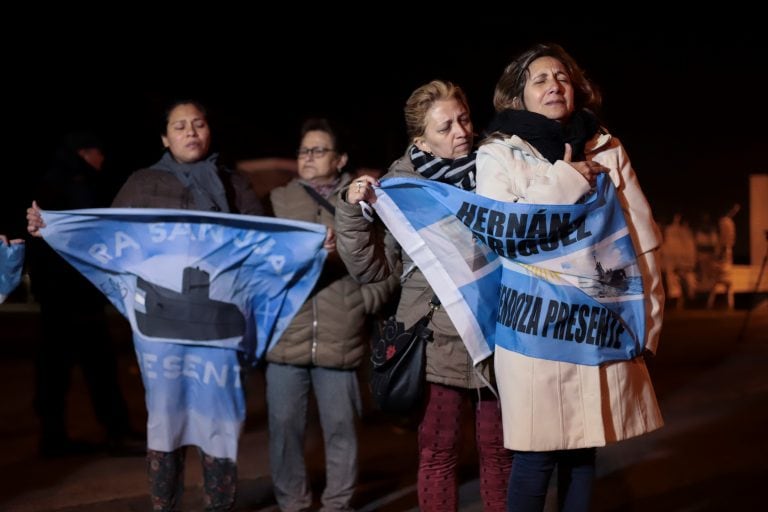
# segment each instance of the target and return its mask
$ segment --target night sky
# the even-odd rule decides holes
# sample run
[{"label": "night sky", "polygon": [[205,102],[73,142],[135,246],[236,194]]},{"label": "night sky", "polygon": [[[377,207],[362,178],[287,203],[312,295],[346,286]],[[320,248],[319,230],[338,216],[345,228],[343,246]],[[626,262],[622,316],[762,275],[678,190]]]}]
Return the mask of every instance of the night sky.
[{"label": "night sky", "polygon": [[[694,221],[705,210],[716,218],[736,200],[746,205],[748,174],[768,171],[763,162],[766,133],[768,71],[762,41],[765,29],[752,29],[744,23],[757,18],[741,12],[739,22],[712,19],[709,23],[652,20],[629,28],[622,23],[599,22],[583,17],[535,25],[515,16],[512,8],[506,21],[497,18],[441,24],[424,17],[396,19],[385,29],[324,26],[328,33],[309,32],[287,23],[284,37],[268,37],[253,27],[212,36],[205,31],[169,28],[148,38],[139,28],[118,35],[105,28],[92,37],[61,35],[43,51],[30,54],[23,40],[6,45],[6,109],[12,133],[6,140],[10,166],[3,173],[0,230],[21,235],[25,206],[32,197],[31,187],[35,176],[44,170],[63,134],[74,129],[96,130],[107,141],[109,171],[121,178],[157,160],[161,153],[159,125],[163,104],[176,97],[197,97],[209,106],[215,146],[227,162],[249,157],[294,156],[301,119],[316,114],[343,121],[353,134],[354,158],[361,164],[385,167],[403,151],[406,143],[402,107],[411,90],[434,78],[448,79],[462,86],[468,94],[476,129],[479,133],[492,116],[491,100],[495,83],[507,61],[534,42],[551,41],[564,45],[597,84],[605,96],[601,118],[606,127],[623,141],[659,221],[680,210]],[[746,209],[736,218],[739,234],[748,233]],[[737,260],[748,253],[744,235],[736,250]]]}]

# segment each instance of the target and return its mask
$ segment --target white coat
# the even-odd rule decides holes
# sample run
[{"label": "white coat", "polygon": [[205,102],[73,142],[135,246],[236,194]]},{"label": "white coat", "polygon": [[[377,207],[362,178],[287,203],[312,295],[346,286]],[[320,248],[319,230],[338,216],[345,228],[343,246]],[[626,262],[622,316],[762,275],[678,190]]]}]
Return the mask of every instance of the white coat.
[{"label": "white coat", "polygon": [[[601,446],[652,431],[662,426],[663,422],[648,371],[642,356],[629,361],[621,361],[592,366],[538,359],[497,347],[495,353],[496,376],[501,400],[505,448],[524,451],[547,451]],[[477,159],[477,193],[498,200],[531,203],[566,204],[574,203],[589,190],[589,183],[565,161],[549,162],[532,146],[515,135],[506,139],[487,143],[480,147]],[[646,298],[646,349],[655,354],[662,322],[664,296],[661,281],[658,253],[661,236],[625,150],[618,139],[600,131],[585,147],[586,159],[596,161],[610,169],[610,177],[616,188],[638,257]]]}]

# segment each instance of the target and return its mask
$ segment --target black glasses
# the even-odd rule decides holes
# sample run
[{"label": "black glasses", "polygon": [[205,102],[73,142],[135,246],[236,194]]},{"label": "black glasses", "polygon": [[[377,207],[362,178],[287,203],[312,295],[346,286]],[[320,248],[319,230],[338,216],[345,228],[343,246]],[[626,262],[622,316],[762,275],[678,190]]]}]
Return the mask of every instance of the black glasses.
[{"label": "black glasses", "polygon": [[299,159],[306,158],[311,154],[313,158],[321,158],[326,155],[327,152],[335,151],[334,149],[322,147],[316,146],[318,147],[306,148],[300,148],[297,152],[297,156]]}]

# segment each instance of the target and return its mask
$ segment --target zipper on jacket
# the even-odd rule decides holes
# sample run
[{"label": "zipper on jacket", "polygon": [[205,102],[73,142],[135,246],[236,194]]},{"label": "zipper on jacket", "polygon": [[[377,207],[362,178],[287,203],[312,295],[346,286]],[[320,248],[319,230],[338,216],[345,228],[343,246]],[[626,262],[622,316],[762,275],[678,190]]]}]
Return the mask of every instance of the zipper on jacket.
[{"label": "zipper on jacket", "polygon": [[312,311],[313,315],[312,326],[312,332],[311,355],[311,361],[313,365],[317,364],[316,358],[318,341],[317,338],[317,328],[318,324],[317,311],[317,304],[316,297],[312,297]]}]

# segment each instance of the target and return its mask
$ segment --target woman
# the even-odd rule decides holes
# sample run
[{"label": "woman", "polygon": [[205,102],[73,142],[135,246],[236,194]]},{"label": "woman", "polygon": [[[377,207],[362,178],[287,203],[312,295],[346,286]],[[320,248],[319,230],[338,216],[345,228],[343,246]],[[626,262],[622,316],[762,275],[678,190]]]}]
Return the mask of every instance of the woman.
[{"label": "woman", "polygon": [[337,255],[333,226],[335,205],[339,191],[347,186],[351,178],[341,172],[349,159],[338,130],[326,119],[308,119],[301,128],[301,142],[297,155],[299,177],[271,192],[270,198],[275,217],[326,224],[330,234],[324,246],[329,256],[311,298],[303,305],[276,345],[267,355],[266,381],[269,424],[270,465],[276,498],[281,510],[308,510],[313,502],[307,479],[304,451],[308,398],[311,387],[316,398],[324,440],[326,467],[326,485],[321,498],[323,510],[349,511],[357,479],[357,449],[356,418],[360,415],[361,401],[356,370],[363,358],[368,337],[366,314],[374,312],[387,301],[398,284],[396,277],[374,285],[359,285],[349,274]]},{"label": "woman", "polygon": [[[210,153],[211,135],[205,108],[195,101],[178,101],[167,109],[161,139],[166,151],[160,160],[149,168],[138,170],[130,176],[113,201],[112,207],[169,208],[251,214],[257,215],[263,212],[260,202],[244,178],[220,166],[215,153]],[[160,410],[156,417],[154,407],[149,407],[147,454],[151,498],[153,510],[179,510],[181,499],[186,448],[181,438],[194,429],[193,422],[187,421],[175,433],[169,430]],[[234,504],[237,478],[237,466],[234,458],[204,452],[198,447],[202,461],[206,510],[230,510]],[[201,388],[201,394],[211,393],[209,397],[197,397],[202,401],[215,402],[228,410],[245,412],[242,382],[229,382],[236,391],[232,394],[225,394],[217,385]],[[195,345],[187,345],[183,356],[197,360],[226,359],[227,367],[241,367],[238,351]],[[161,395],[170,391],[157,388],[157,380],[143,374],[147,404],[183,402],[184,397]],[[35,202],[27,212],[28,230],[32,235],[39,236],[39,228],[44,226]],[[170,349],[179,345],[154,343],[155,351]],[[134,337],[137,352],[142,352],[142,341]],[[221,403],[232,395],[231,403]]]},{"label": "woman", "polygon": [[[426,378],[427,382],[426,399],[419,424],[418,442],[419,446],[418,494],[420,511],[446,511],[458,509],[456,471],[459,449],[462,403],[466,398],[473,401],[476,426],[476,437],[480,459],[481,493],[485,511],[503,510],[506,496],[506,482],[511,464],[511,454],[502,447],[501,419],[498,401],[486,384],[493,381],[490,360],[475,368],[463,343],[446,313],[440,308],[432,318],[433,341],[427,345]],[[466,190],[475,189],[475,154],[473,150],[473,127],[466,97],[461,89],[450,82],[433,81],[413,91],[406,103],[405,116],[410,143],[404,156],[392,164],[384,178],[403,177],[438,180]],[[380,223],[368,223],[358,202],[374,203],[376,199],[372,186],[379,182],[370,176],[361,176],[346,191],[345,200],[336,209],[337,249],[353,275],[362,282],[376,282],[396,273],[401,260],[403,268],[401,297],[397,311],[397,320],[410,327],[428,311],[428,304],[434,294],[424,276],[407,254],[401,252],[390,234],[383,235]]]},{"label": "woman", "polygon": [[[616,188],[624,212],[641,269],[646,298],[646,319],[645,348],[653,353],[656,349],[662,319],[663,297],[657,253],[661,238],[622,143],[601,127],[592,112],[600,105],[600,96],[573,59],[560,46],[538,44],[509,64],[496,85],[494,104],[497,114],[488,131],[496,133],[478,149],[477,193],[499,200],[533,203],[574,203],[588,190],[599,172],[607,172]],[[588,510],[595,470],[595,448],[661,428],[662,419],[643,357],[595,366],[589,366],[532,358],[497,346],[495,360],[503,417],[505,446],[516,452],[509,487],[508,511],[542,510],[553,466],[558,465],[560,510]]]}]

